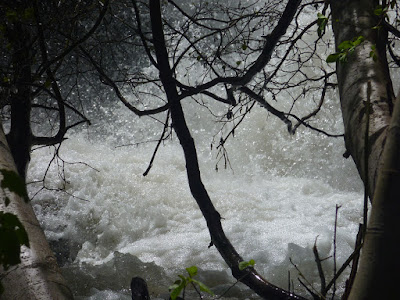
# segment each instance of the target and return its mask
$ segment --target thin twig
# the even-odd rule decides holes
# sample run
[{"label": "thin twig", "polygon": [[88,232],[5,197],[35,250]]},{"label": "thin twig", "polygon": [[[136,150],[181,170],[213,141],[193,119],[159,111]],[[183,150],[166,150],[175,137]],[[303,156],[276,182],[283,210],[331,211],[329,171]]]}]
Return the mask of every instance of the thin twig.
[{"label": "thin twig", "polygon": [[[317,292],[313,286],[302,273],[296,264],[295,265],[291,258],[289,258],[290,263],[293,265],[298,272],[300,277],[301,277],[305,280],[306,284],[301,281],[299,277],[298,279],[299,281],[313,297],[315,299],[316,299],[320,300],[322,297],[322,295],[317,295],[320,294],[318,291]],[[307,287],[308,284],[311,288],[311,289]],[[312,291],[313,290],[315,291]]]},{"label": "thin twig", "polygon": [[[353,261],[351,271],[351,272],[347,281],[346,280],[346,285],[345,290],[342,296],[342,300],[347,300],[350,294],[351,289],[354,282],[358,267],[358,263],[360,255],[359,250],[358,251],[354,251],[355,255],[354,254]],[[362,244],[363,232],[363,224],[359,224],[359,228],[356,239],[355,245],[355,249],[360,249]]]},{"label": "thin twig", "polygon": [[320,259],[317,247],[317,240],[318,236],[317,236],[313,247],[313,251],[318,270],[319,275],[321,283],[321,293],[324,297],[326,294],[326,280],[322,266],[321,262],[323,261]]},{"label": "thin twig", "polygon": [[[336,204],[335,217],[334,234],[334,238],[333,245],[334,243],[333,255],[334,273],[334,278],[336,277],[337,279],[337,263],[336,256],[337,248],[336,250],[337,242],[337,227],[338,211],[341,207]],[[333,300],[336,292],[336,279],[333,283],[333,287],[332,298]]]},{"label": "thin twig", "polygon": [[161,143],[164,139],[165,134],[167,131],[169,120],[170,112],[168,111],[162,134],[161,135],[158,141],[155,149],[151,158],[148,166],[146,170],[143,174],[143,176],[147,176],[149,172],[152,167],[155,157]]},{"label": "thin twig", "polygon": [[318,300],[322,299],[316,294],[308,287],[306,283],[302,282],[300,278],[298,278],[298,279],[300,283],[313,297],[313,299]]}]

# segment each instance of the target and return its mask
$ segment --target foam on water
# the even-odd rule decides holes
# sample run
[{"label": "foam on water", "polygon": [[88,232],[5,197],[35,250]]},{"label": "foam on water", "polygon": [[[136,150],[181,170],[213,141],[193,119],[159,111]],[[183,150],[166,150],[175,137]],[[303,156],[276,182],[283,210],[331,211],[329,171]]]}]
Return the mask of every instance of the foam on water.
[{"label": "foam on water", "polygon": [[[146,177],[141,176],[147,167],[155,146],[154,140],[159,139],[163,125],[149,118],[137,118],[119,104],[109,103],[100,107],[96,102],[87,110],[94,124],[87,129],[71,133],[61,147],[60,154],[66,163],[52,164],[46,178],[47,187],[66,188],[67,193],[44,190],[35,196],[33,205],[48,238],[59,255],[65,276],[78,299],[129,299],[129,283],[132,276],[140,276],[145,278],[154,297],[165,298],[169,286],[185,268],[196,264],[200,269],[198,277],[218,294],[223,293],[234,281],[226,265],[214,247],[208,248],[210,239],[204,219],[189,191],[182,149],[175,136],[161,147],[151,170]],[[203,180],[213,202],[223,218],[222,223],[228,237],[244,259],[255,259],[257,271],[274,284],[287,288],[289,270],[297,292],[307,296],[296,280],[298,273],[288,258],[293,261],[312,284],[318,287],[319,278],[312,251],[316,237],[321,258],[333,255],[333,236],[336,205],[340,205],[337,230],[337,265],[341,265],[352,251],[362,208],[362,186],[352,161],[342,158],[345,150],[342,138],[330,138],[302,128],[292,137],[283,123],[262,108],[256,107],[225,144],[231,168],[224,169],[223,162],[217,164],[217,149],[222,123],[216,122],[207,109],[188,100],[183,101],[189,126],[196,142]],[[324,105],[317,117],[309,121],[314,125],[331,133],[344,133],[336,92],[328,89]],[[28,180],[41,180],[53,153],[53,149],[44,148],[33,151]],[[297,102],[292,112],[303,116],[313,110],[320,95],[316,94]],[[196,82],[203,70],[200,65],[182,64],[184,82]],[[225,296],[240,299],[258,299],[247,288],[237,285]],[[226,114],[228,108],[207,99],[198,99],[218,116]],[[276,103],[267,98],[276,108],[287,111],[294,104],[283,93]],[[329,259],[322,263],[328,279],[332,278],[333,260]],[[41,186],[34,183],[28,187],[32,196]],[[154,107],[153,99],[141,99],[146,107]],[[150,75],[156,70],[149,68],[142,71]],[[316,64],[310,61],[310,72],[314,72]],[[66,185],[60,177],[60,173],[66,175]],[[339,289],[343,288],[343,277],[339,283]],[[156,92],[144,90],[148,96]],[[214,138],[215,143],[212,151],[210,145]],[[222,132],[227,134],[230,124]],[[187,72],[186,66],[191,66],[191,72]],[[136,146],[115,147],[129,144]],[[312,42],[317,39],[310,35]]]},{"label": "foam on water", "polygon": [[[189,192],[182,151],[175,137],[160,149],[153,167],[148,176],[142,177],[155,145],[147,143],[129,147],[114,147],[130,141],[138,141],[137,136],[149,136],[153,139],[159,136],[159,128],[147,124],[148,120],[138,120],[118,106],[109,109],[110,120],[98,121],[93,128],[72,134],[61,146],[60,154],[65,161],[66,191],[72,195],[59,192],[43,191],[34,198],[33,205],[49,239],[55,241],[56,249],[64,258],[64,271],[76,295],[88,299],[122,299],[128,295],[129,280],[133,276],[142,276],[149,280],[150,289],[157,295],[167,292],[167,288],[186,267],[196,264],[202,271],[201,279],[218,291],[222,291],[228,284],[234,282],[226,265],[214,247],[208,248],[210,240],[204,219]],[[336,204],[340,206],[337,233],[337,257],[339,266],[354,249],[354,240],[361,214],[362,193],[359,179],[352,163],[341,156],[344,151],[342,139],[328,138],[304,129],[294,136],[289,136],[280,121],[270,117],[261,109],[254,112],[226,145],[232,168],[215,170],[215,149],[210,151],[210,143],[219,125],[207,120],[205,111],[186,102],[185,106],[198,147],[203,179],[213,202],[223,218],[222,222],[227,235],[238,251],[246,259],[255,259],[257,269],[273,283],[287,288],[288,269],[294,279],[298,276],[289,258],[298,266],[311,282],[318,285],[319,279],[311,249],[317,236],[321,258],[333,254],[332,245]],[[53,152],[46,148],[34,151],[29,171],[29,180],[41,179]],[[53,164],[46,181],[50,187],[57,188],[63,186],[59,176],[60,167]],[[331,110],[322,119],[322,123],[330,119],[330,130],[341,130],[340,112]],[[251,298],[251,294],[235,289],[230,294],[240,299]],[[331,278],[333,260],[326,260],[323,265]],[[39,186],[31,185],[32,194]],[[301,290],[295,281],[296,291]]]}]

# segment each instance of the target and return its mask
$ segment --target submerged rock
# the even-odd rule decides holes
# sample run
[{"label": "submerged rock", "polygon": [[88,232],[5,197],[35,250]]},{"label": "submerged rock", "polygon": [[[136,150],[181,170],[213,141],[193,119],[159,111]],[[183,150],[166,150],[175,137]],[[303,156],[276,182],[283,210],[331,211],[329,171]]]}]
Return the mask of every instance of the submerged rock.
[{"label": "submerged rock", "polygon": [[93,265],[86,263],[80,263],[67,264],[62,268],[62,272],[73,292],[75,296],[91,296],[93,289],[100,290],[100,291],[109,289],[113,290],[122,291],[127,295],[131,294],[129,288],[132,277],[143,277],[147,282],[156,283],[158,285],[149,286],[150,293],[156,295],[168,290],[168,286],[170,282],[164,270],[152,262],[149,263],[143,262],[135,256],[130,254],[125,254],[118,252],[114,252],[114,257],[106,263],[99,265]]},{"label": "submerged rock", "polygon": [[132,300],[150,300],[149,294],[146,282],[143,278],[139,277],[134,277],[133,279],[132,277],[131,284]]}]

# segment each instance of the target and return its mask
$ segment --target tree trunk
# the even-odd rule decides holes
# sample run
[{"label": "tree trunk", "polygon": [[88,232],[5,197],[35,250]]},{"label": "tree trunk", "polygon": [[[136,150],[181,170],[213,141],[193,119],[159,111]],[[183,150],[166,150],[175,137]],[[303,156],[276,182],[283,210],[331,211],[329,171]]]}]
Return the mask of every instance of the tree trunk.
[{"label": "tree trunk", "polygon": [[[379,1],[371,0],[331,0],[332,24],[334,32],[336,45],[346,40],[352,40],[361,35],[365,38],[364,42],[349,56],[347,62],[337,64],[337,77],[345,131],[345,143],[348,152],[352,157],[365,184],[368,176],[369,196],[373,198],[377,177],[386,136],[386,131],[390,121],[393,104],[394,96],[386,55],[386,47],[387,35],[384,29],[377,30],[371,29],[380,22],[373,12]],[[368,164],[368,171],[365,170],[365,133],[367,129],[367,121],[369,117],[369,144],[367,148]],[[366,109],[368,81],[371,85],[369,116]],[[375,61],[370,57],[371,47],[376,44],[377,61]]]},{"label": "tree trunk", "polygon": [[[37,220],[31,205],[21,197],[11,192],[7,194],[11,201],[9,205],[5,208],[4,193],[1,194],[0,205],[0,211],[11,213],[16,215],[25,228],[29,238],[30,244],[30,248],[23,246],[21,248],[21,263],[12,267],[6,271],[0,266],[0,280],[5,290],[0,299],[27,300],[32,300],[73,299],[72,294],[60,272],[54,254],[50,249],[43,232]],[[15,164],[7,143],[1,124],[0,125],[0,169],[17,172]]]},{"label": "tree trunk", "polygon": [[[333,27],[337,46],[344,40],[350,40],[361,35],[365,37],[365,42],[355,49],[354,53],[348,57],[348,62],[337,64],[337,74],[345,131],[345,140],[347,149],[355,161],[361,177],[368,188],[369,195],[372,200],[372,207],[370,219],[364,238],[364,243],[361,255],[360,266],[348,299],[356,300],[361,299],[398,299],[398,289],[400,262],[398,258],[398,248],[400,244],[400,225],[398,218],[400,207],[400,109],[399,97],[392,113],[394,100],[391,80],[389,74],[386,53],[387,34],[383,29],[377,30],[372,29],[379,21],[373,12],[379,1],[367,0],[331,1]],[[376,45],[377,61],[369,57],[372,45]],[[364,134],[368,129],[368,144]],[[371,104],[367,110],[367,102]]]},{"label": "tree trunk", "polygon": [[400,261],[398,257],[400,241],[400,224],[399,220],[400,204],[400,107],[400,97],[398,97],[395,105],[392,119],[388,131],[382,159],[382,166],[379,172],[373,200],[373,207],[367,229],[361,257],[360,266],[349,299],[397,299],[399,294],[397,285],[400,281]]},{"label": "tree trunk", "polygon": [[[32,76],[31,71],[32,63],[32,40],[30,32],[30,26],[17,19],[6,28],[6,36],[13,50],[12,58],[13,68],[13,76],[12,80],[13,88],[10,95],[11,113],[11,126],[10,131],[7,136],[8,145],[14,158],[14,162],[21,177],[25,180],[27,167],[30,160],[30,154],[32,143],[32,135],[30,121],[32,94]],[[19,10],[23,11],[29,8],[29,1],[25,1],[16,2],[15,7],[15,11]]]}]

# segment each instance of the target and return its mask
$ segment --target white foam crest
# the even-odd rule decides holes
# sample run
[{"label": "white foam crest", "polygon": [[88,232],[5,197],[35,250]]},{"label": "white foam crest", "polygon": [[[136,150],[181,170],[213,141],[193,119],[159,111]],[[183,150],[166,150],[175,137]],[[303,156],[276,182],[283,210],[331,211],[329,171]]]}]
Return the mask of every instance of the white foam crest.
[{"label": "white foam crest", "polygon": [[[66,165],[67,191],[86,201],[63,194],[41,193],[33,203],[48,236],[53,239],[63,237],[83,246],[77,254],[76,261],[99,265],[109,261],[115,251],[132,254],[147,262],[153,261],[173,274],[183,267],[195,265],[208,270],[226,270],[225,264],[214,248],[207,249],[210,239],[204,220],[189,192],[182,151],[176,141],[163,146],[148,177],[143,176],[154,146],[147,143],[138,147],[115,148],[101,142],[92,143],[85,138],[85,134],[73,134],[62,146],[61,156],[67,161],[81,161],[92,167],[82,164]],[[208,148],[199,147],[205,184],[217,209],[223,217],[222,222],[228,236],[239,252],[247,259],[255,259],[259,270],[275,283],[285,287],[287,280],[287,269],[294,271],[288,260],[289,255],[307,270],[315,267],[313,257],[308,255],[317,235],[320,248],[325,256],[331,255],[335,205],[341,205],[338,232],[338,259],[342,263],[352,250],[354,237],[360,217],[360,193],[347,189],[341,190],[318,176],[329,163],[330,155],[335,151],[334,146],[319,147],[309,141],[304,143],[305,159],[301,151],[285,156],[286,151],[281,150],[259,153],[267,141],[274,141],[280,134],[255,144],[247,144],[271,131],[257,131],[252,138],[245,138],[251,131],[245,126],[242,133],[238,133],[237,144],[232,146],[232,163],[236,172],[229,170],[214,171],[215,161]],[[37,177],[47,165],[47,161],[43,159],[46,149],[34,151],[30,172],[32,178]],[[312,159],[319,156],[324,167],[317,171],[315,176],[303,176],[302,167],[309,171],[313,169]],[[297,140],[289,138],[286,143],[287,152],[296,151]],[[290,166],[288,170],[280,172],[267,170],[274,163],[283,168]],[[341,176],[341,165],[332,167],[333,177]],[[279,139],[269,146],[271,150],[282,143]],[[52,172],[48,181],[57,181],[57,174]],[[313,272],[310,277],[317,282],[319,277]],[[298,249],[304,249],[304,254],[299,254]],[[298,159],[299,165],[294,164]]]}]

